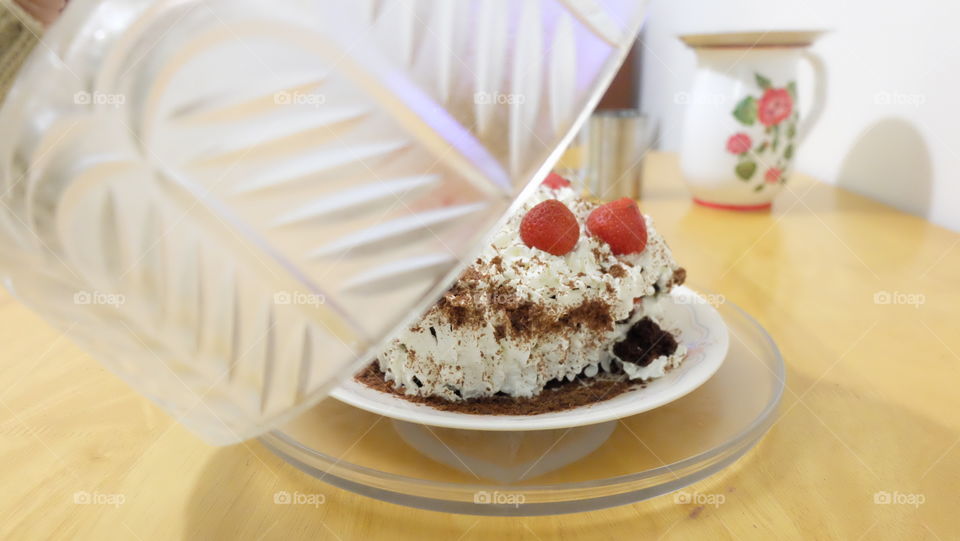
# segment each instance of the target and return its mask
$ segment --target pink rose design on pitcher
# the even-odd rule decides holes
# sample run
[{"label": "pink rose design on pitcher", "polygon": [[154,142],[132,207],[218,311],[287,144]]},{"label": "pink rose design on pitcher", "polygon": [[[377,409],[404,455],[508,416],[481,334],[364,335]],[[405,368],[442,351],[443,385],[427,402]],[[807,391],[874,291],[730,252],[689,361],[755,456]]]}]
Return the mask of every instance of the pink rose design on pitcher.
[{"label": "pink rose design on pitcher", "polygon": [[762,92],[759,96],[749,94],[742,97],[731,112],[744,131],[739,131],[730,136],[726,143],[726,150],[737,156],[733,174],[758,192],[769,186],[784,182],[790,164],[794,156],[799,116],[794,104],[796,100],[796,83],[790,80],[783,87],[776,87],[769,78],[759,73],[754,73],[756,84]]},{"label": "pink rose design on pitcher", "polygon": [[793,111],[793,101],[787,89],[783,88],[770,88],[766,89],[757,106],[757,116],[760,122],[766,126],[773,126],[779,124],[791,115]]},{"label": "pink rose design on pitcher", "polygon": [[746,133],[740,132],[730,137],[727,142],[726,147],[728,151],[734,154],[742,154],[748,152],[752,146],[752,140]]},{"label": "pink rose design on pitcher", "polygon": [[775,183],[781,180],[782,175],[783,171],[780,169],[775,167],[771,167],[766,171],[765,176],[765,181],[768,183]]}]

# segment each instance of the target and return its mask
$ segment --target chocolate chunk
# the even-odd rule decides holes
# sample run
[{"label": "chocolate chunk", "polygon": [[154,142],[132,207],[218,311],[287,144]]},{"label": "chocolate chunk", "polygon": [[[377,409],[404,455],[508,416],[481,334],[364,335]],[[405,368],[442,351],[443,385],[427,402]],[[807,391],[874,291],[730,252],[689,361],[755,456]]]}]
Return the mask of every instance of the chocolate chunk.
[{"label": "chocolate chunk", "polygon": [[649,317],[645,317],[632,326],[625,339],[615,344],[612,351],[621,361],[639,365],[643,367],[647,366],[654,360],[663,355],[672,355],[676,350],[678,345],[673,335],[662,329]]}]

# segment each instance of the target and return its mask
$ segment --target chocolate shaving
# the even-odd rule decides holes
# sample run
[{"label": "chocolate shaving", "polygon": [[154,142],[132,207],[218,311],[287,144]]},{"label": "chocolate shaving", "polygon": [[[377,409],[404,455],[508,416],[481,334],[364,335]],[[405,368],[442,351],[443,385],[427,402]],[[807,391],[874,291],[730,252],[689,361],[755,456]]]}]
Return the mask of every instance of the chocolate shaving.
[{"label": "chocolate shaving", "polygon": [[610,305],[600,300],[595,299],[585,300],[582,304],[566,312],[558,321],[559,324],[565,326],[585,327],[595,332],[603,332],[613,330],[613,319]]},{"label": "chocolate shaving", "polygon": [[671,290],[673,287],[681,285],[685,282],[686,278],[686,270],[681,267],[675,270],[670,280],[667,285],[667,291]]},{"label": "chocolate shaving", "polygon": [[508,317],[513,334],[523,337],[528,337],[536,335],[549,324],[551,319],[544,309],[543,306],[529,301],[523,301],[515,308],[508,310]]}]

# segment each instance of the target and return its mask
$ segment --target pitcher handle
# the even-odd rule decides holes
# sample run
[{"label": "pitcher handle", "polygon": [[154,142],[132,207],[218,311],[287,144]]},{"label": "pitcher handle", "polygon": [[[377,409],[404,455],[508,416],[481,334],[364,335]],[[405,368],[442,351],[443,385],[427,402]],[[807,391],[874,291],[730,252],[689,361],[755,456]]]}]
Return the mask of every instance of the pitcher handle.
[{"label": "pitcher handle", "polygon": [[801,57],[809,63],[813,71],[814,77],[814,82],[813,86],[814,90],[813,99],[809,111],[805,114],[803,119],[798,127],[798,143],[802,143],[821,116],[824,110],[827,93],[827,76],[825,64],[821,56],[808,50],[804,50]]}]

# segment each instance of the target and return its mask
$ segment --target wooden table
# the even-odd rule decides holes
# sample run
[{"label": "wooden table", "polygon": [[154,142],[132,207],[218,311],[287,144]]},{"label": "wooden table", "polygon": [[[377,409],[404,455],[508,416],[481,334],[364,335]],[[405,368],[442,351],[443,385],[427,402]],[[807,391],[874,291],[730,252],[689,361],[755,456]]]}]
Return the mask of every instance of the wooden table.
[{"label": "wooden table", "polygon": [[[228,448],[207,447],[6,294],[0,295],[0,447],[4,489],[0,494],[0,539],[88,538],[93,539],[297,539],[618,539],[655,538],[960,539],[960,311],[960,236],[862,197],[801,176],[793,179],[770,212],[734,213],[692,206],[672,155],[657,155],[649,159],[643,209],[653,215],[694,284],[715,290],[753,314],[777,340],[788,363],[788,387],[775,425],[762,442],[733,466],[687,490],[727,495],[722,506],[677,505],[671,497],[591,513],[537,518],[485,518],[421,511],[379,502],[319,483],[290,467],[255,442]],[[298,489],[326,494],[324,505],[272,505],[273,492]],[[892,504],[874,503],[888,494]]]}]

